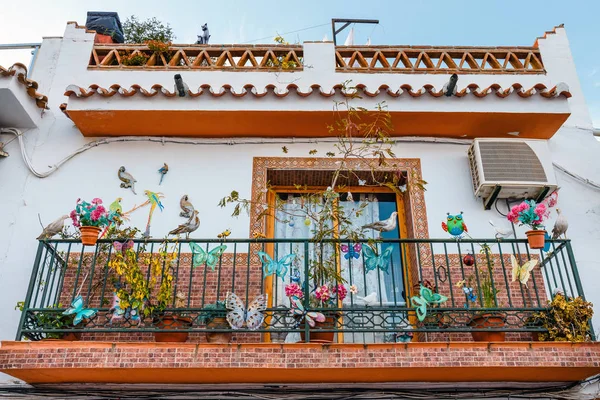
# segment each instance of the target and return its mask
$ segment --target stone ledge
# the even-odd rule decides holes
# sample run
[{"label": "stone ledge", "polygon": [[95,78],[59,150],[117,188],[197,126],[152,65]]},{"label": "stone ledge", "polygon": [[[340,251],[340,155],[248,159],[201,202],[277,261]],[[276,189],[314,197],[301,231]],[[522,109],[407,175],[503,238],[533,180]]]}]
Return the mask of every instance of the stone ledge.
[{"label": "stone ledge", "polygon": [[5,342],[0,346],[0,371],[33,384],[40,383],[302,383],[329,382],[482,382],[486,381],[551,382],[579,381],[600,372],[600,343],[518,342],[490,343],[463,342],[390,344],[252,344],[136,343],[43,341],[39,342]]}]

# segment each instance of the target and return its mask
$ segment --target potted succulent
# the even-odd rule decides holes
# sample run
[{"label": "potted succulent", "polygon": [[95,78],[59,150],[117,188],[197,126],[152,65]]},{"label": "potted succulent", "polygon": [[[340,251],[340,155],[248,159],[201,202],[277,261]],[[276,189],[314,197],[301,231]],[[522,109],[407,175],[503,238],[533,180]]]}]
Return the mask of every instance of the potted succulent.
[{"label": "potted succulent", "polygon": [[532,249],[544,249],[546,232],[543,223],[549,216],[549,210],[545,203],[537,203],[532,200],[526,200],[521,203],[512,207],[510,211],[507,215],[507,218],[510,222],[519,224],[519,226],[527,225],[531,228],[526,234],[528,239],[529,245]]},{"label": "potted succulent", "polygon": [[209,330],[218,329],[231,329],[226,319],[227,310],[224,301],[217,301],[214,303],[206,304],[198,318],[198,322],[205,325],[207,329],[206,336],[207,343],[230,343],[232,338],[232,332],[212,332]]},{"label": "potted succulent", "polygon": [[536,326],[544,328],[547,332],[534,332],[533,339],[541,341],[559,341],[582,342],[591,340],[589,323],[593,315],[593,305],[580,297],[573,298],[569,298],[558,292],[549,303],[547,309],[533,314],[526,322],[531,326]]},{"label": "potted succulent", "polygon": [[102,204],[102,200],[98,198],[95,198],[89,203],[78,198],[75,209],[71,211],[70,216],[75,227],[79,228],[81,235],[81,242],[85,245],[95,245],[102,228],[106,226],[110,223],[110,214]]},{"label": "potted succulent", "polygon": [[[481,263],[478,271],[479,285],[479,290],[481,294],[481,298],[479,302],[476,292],[473,288],[473,282],[477,282],[476,278],[473,273],[465,280],[457,282],[456,286],[462,288],[467,300],[464,306],[468,307],[470,303],[476,306],[480,306],[485,309],[490,309],[497,308],[497,295],[500,291],[495,286],[493,282],[494,255],[492,253],[490,247],[486,244],[482,244],[480,253],[485,261]],[[491,329],[498,329],[504,327],[506,322],[506,316],[502,313],[495,311],[481,311],[471,316],[467,323],[471,328],[480,329],[490,328]],[[471,331],[472,336],[475,341],[494,342],[501,342],[505,341],[505,332],[495,331]]]}]

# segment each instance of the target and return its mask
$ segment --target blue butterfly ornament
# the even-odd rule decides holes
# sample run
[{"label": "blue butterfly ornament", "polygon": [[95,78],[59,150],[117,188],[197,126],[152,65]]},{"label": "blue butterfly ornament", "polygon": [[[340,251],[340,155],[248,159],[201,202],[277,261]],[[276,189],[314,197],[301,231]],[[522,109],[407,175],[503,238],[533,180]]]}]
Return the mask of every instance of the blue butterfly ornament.
[{"label": "blue butterfly ornament", "polygon": [[288,270],[296,256],[296,254],[289,254],[277,260],[272,259],[267,253],[258,250],[257,254],[262,262],[264,275],[266,277],[275,274],[283,279],[286,275]]},{"label": "blue butterfly ornament", "polygon": [[378,268],[387,273],[393,250],[393,246],[389,246],[380,254],[376,254],[374,250],[369,246],[364,246],[363,250],[365,257],[365,268],[366,272],[377,269]]},{"label": "blue butterfly ornament", "polygon": [[83,308],[84,302],[81,296],[79,295],[71,302],[71,307],[63,312],[63,315],[71,315],[75,314],[73,322],[74,326],[79,324],[84,319],[89,319],[93,317],[97,313],[98,309],[87,309]]}]

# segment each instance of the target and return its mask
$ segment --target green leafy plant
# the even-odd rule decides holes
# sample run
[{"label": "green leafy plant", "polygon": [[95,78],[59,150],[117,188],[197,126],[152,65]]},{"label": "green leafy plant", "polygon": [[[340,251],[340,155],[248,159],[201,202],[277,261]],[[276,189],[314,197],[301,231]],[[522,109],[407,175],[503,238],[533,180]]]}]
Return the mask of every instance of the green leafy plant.
[{"label": "green leafy plant", "polygon": [[203,309],[203,311],[199,313],[198,322],[205,325],[210,323],[216,318],[224,318],[227,312],[224,301],[217,301],[214,303],[206,304]]},{"label": "green leafy plant", "polygon": [[548,309],[534,314],[527,320],[527,325],[532,326],[540,326],[548,331],[539,334],[539,341],[559,341],[582,342],[591,341],[589,322],[593,315],[593,304],[580,297],[572,298],[568,298],[561,294],[557,294],[548,305]]},{"label": "green leafy plant", "polygon": [[[283,70],[291,70],[301,67],[303,59],[299,58],[298,62],[294,60],[286,60],[286,55],[280,54],[282,55],[276,55],[276,60],[269,60],[266,64],[267,67],[274,68],[279,68]],[[290,43],[285,40],[281,35],[277,35],[274,39],[275,43],[283,45],[289,45]]]},{"label": "green leafy plant", "polygon": [[[397,169],[388,159],[395,157],[392,148],[394,144],[389,135],[393,128],[390,115],[384,103],[378,104],[374,111],[352,106],[351,101],[360,97],[355,89],[350,86],[350,82],[344,82],[343,89],[347,95],[344,101],[334,103],[334,123],[328,126],[329,135],[337,139],[333,146],[334,150],[327,153],[327,157],[337,157],[336,167],[332,168],[329,186],[321,190],[305,191],[300,197],[301,209],[290,211],[285,209],[286,201],[280,199],[271,187],[267,186],[267,193],[262,193],[252,200],[241,197],[235,189],[218,203],[222,207],[234,205],[232,216],[237,217],[243,212],[250,212],[251,207],[257,207],[260,211],[258,219],[272,217],[282,223],[287,223],[293,218],[303,219],[305,224],[311,227],[312,242],[324,244],[315,246],[315,254],[309,260],[309,277],[314,289],[325,284],[335,286],[345,282],[337,266],[337,253],[322,241],[337,238],[354,242],[368,238],[361,229],[354,226],[354,218],[360,217],[369,204],[362,202],[352,214],[346,213],[339,201],[340,194],[345,188],[339,181],[365,181],[350,165],[349,160],[361,160],[368,169],[369,180],[362,183],[366,187],[386,187],[401,196],[410,182],[404,172]],[[296,190],[307,189],[304,185],[296,183]],[[274,203],[267,201],[269,192],[273,195]],[[307,152],[311,156],[316,155],[318,150],[314,149]],[[419,181],[416,187],[422,187],[427,182]],[[287,152],[289,148],[283,147],[283,153]],[[369,239],[369,246],[376,240]]]},{"label": "green leafy plant", "polygon": [[124,53],[120,54],[121,63],[125,66],[141,66],[145,65],[149,58],[146,54],[138,52],[134,54],[135,53],[128,54]]},{"label": "green leafy plant", "polygon": [[[36,329],[68,329],[73,327],[73,322],[75,315],[64,315],[60,312],[53,310],[51,311],[41,311],[35,312],[33,316]],[[47,339],[62,339],[65,333],[58,333],[53,332],[44,334]],[[24,302],[20,301],[15,305],[15,310],[24,311]],[[52,306],[51,309],[62,308],[64,307],[60,303]]]},{"label": "green leafy plant", "polygon": [[[129,308],[140,310],[145,317],[155,313],[159,313],[165,310],[173,298],[173,265],[177,260],[177,243],[174,243],[171,252],[168,248],[168,243],[164,242],[156,254],[141,254],[143,265],[147,265],[149,270],[149,277],[141,268],[136,251],[128,248],[124,253],[117,251],[107,265],[111,268],[121,280],[121,287],[117,291],[121,308],[125,309]],[[143,253],[143,249],[139,252]]]},{"label": "green leafy plant", "polygon": [[173,30],[168,23],[164,23],[154,17],[142,21],[135,16],[130,16],[123,24],[125,43],[141,44],[149,41],[172,42],[175,38]]},{"label": "green leafy plant", "polygon": [[498,307],[497,296],[500,290],[496,288],[493,282],[493,272],[495,265],[494,256],[489,245],[485,244],[480,244],[481,248],[479,252],[483,257],[483,261],[478,269],[477,274],[474,272],[468,276],[466,280],[462,280],[456,283],[456,287],[462,287],[467,297],[468,302],[476,306],[479,304],[474,286],[479,282],[479,288],[481,295],[481,306],[484,308],[493,308]]}]

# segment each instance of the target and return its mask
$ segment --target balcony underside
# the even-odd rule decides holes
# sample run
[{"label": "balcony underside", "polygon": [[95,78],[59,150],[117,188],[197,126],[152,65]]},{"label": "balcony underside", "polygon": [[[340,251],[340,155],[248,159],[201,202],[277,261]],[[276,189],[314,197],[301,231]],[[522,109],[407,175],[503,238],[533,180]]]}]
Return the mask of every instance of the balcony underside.
[{"label": "balcony underside", "polygon": [[[66,112],[84,136],[175,136],[198,137],[321,137],[332,136],[327,127],[334,123],[335,117],[333,111],[276,111],[254,110],[250,111],[182,110],[70,110]],[[569,112],[559,113],[516,112],[442,112],[390,111],[394,128],[390,136],[426,136],[459,138],[496,137],[507,138],[509,133],[518,132],[520,138],[550,139],[569,116]]]},{"label": "balcony underside", "polygon": [[31,384],[71,383],[206,384],[340,383],[399,382],[461,382],[473,387],[484,387],[483,382],[575,382],[600,373],[600,343],[573,344],[561,342],[475,343],[426,343],[353,345],[349,344],[224,344],[131,343],[42,341],[38,342],[3,342],[0,351],[0,371]]}]

